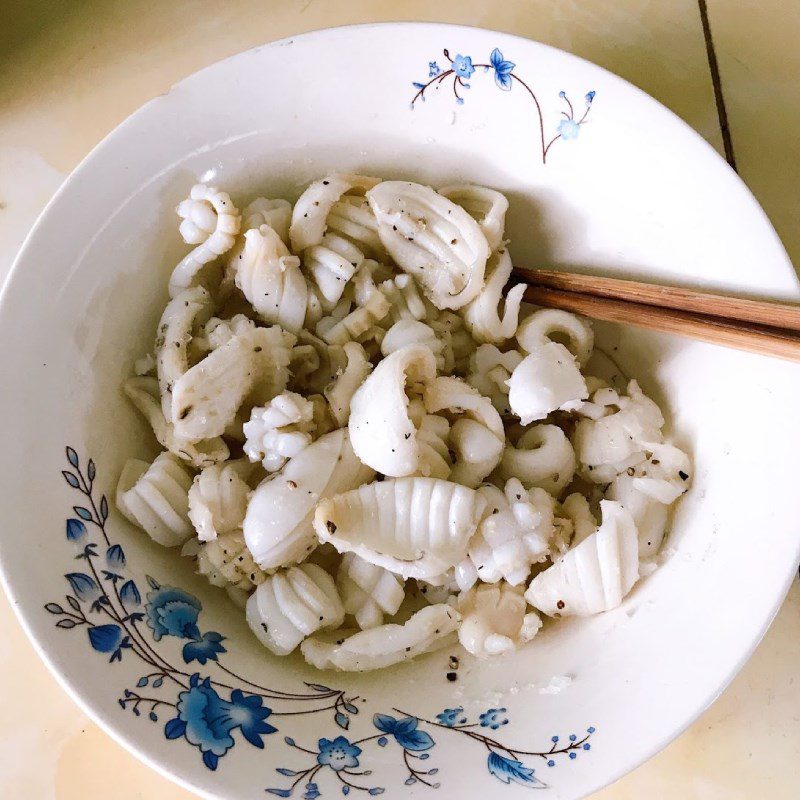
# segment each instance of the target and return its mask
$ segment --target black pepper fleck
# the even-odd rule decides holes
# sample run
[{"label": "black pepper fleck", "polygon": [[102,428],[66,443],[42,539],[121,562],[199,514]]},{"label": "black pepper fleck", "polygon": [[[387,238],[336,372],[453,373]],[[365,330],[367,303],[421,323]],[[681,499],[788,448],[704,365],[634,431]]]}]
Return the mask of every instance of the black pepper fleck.
[{"label": "black pepper fleck", "polygon": [[455,672],[448,672],[446,675],[447,680],[451,682],[455,682],[456,681],[458,676]]},{"label": "black pepper fleck", "polygon": [[688,480],[689,475],[685,472],[681,470],[678,473],[680,478],[684,481]]},{"label": "black pepper fleck", "polygon": [[337,529],[337,528],[336,524],[332,521],[327,519],[326,523],[326,527],[329,533],[334,535]]}]

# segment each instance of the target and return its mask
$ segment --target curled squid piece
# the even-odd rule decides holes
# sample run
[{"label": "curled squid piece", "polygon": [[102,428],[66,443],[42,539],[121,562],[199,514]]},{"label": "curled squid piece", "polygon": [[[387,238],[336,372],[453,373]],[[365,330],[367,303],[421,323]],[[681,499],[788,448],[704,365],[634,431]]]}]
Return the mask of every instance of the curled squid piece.
[{"label": "curled squid piece", "polygon": [[354,616],[358,625],[362,630],[382,625],[384,616],[396,614],[405,596],[402,580],[395,575],[379,566],[370,563],[351,553],[346,553],[342,558],[336,577],[336,582],[346,613]]},{"label": "curled squid piece", "polygon": [[505,434],[501,418],[489,399],[484,397],[475,389],[460,378],[448,376],[435,378],[425,389],[423,397],[426,409],[431,414],[443,411],[462,416],[453,423],[450,431],[449,440],[457,457],[448,479],[472,488],[477,487],[483,480],[500,463],[505,443]]},{"label": "curled squid piece", "polygon": [[523,355],[514,349],[502,353],[494,344],[482,344],[470,355],[469,368],[466,378],[467,382],[482,394],[490,399],[499,413],[504,414],[511,414],[508,397],[509,393],[508,381],[513,372],[523,359]]},{"label": "curled squid piece", "polygon": [[659,407],[644,394],[636,381],[632,380],[628,384],[627,395],[620,395],[612,389],[601,389],[593,394],[593,402],[605,406],[609,413],[598,419],[585,418],[578,421],[572,434],[571,439],[578,461],[583,465],[582,476],[595,483],[609,483],[618,475],[646,460],[645,450],[661,442],[664,419]]},{"label": "curled squid piece", "polygon": [[525,594],[526,598],[531,605],[549,616],[585,616],[610,610],[618,606],[639,578],[639,560],[637,530],[631,515],[620,503],[603,499],[601,503],[602,524],[597,530],[577,545],[569,550],[550,567],[533,578]]},{"label": "curled squid piece", "polygon": [[[347,284],[368,255],[382,255],[384,251],[377,234],[377,223],[363,196],[364,192],[378,183],[378,179],[366,176],[337,174],[329,176],[310,185],[295,204],[289,233],[292,248],[296,254],[302,253],[305,268],[318,288],[323,309],[329,311],[339,300]],[[359,205],[348,202],[345,197],[353,198]]]},{"label": "curled squid piece", "polygon": [[264,407],[256,407],[252,409],[250,419],[243,428],[246,439],[243,450],[252,463],[260,460],[265,470],[272,472],[279,470],[288,459],[296,456],[312,442],[311,432],[314,428],[314,407],[311,401],[294,392],[285,391],[275,397]]},{"label": "curled squid piece", "polygon": [[463,208],[475,219],[485,236],[491,252],[498,250],[502,245],[505,226],[505,218],[509,205],[507,198],[501,193],[483,186],[468,184],[446,186],[439,189],[439,193]]},{"label": "curled squid piece", "polygon": [[504,491],[490,485],[482,486],[478,491],[486,502],[486,511],[475,535],[469,543],[468,557],[455,566],[455,580],[460,589],[467,591],[479,580],[485,583],[496,583],[502,579],[511,585],[519,585],[529,577],[531,565],[544,559],[548,554],[550,541],[554,533],[554,500],[546,491],[536,488],[527,491],[517,479],[511,479],[506,484]]},{"label": "curled squid piece", "polygon": [[459,641],[466,650],[479,658],[485,658],[511,651],[533,638],[543,624],[536,612],[527,612],[527,604],[522,593],[522,587],[513,587],[504,582],[492,585],[481,584],[460,595],[458,599],[458,609],[462,616],[462,622],[458,632]]},{"label": "curled squid piece", "polygon": [[271,328],[252,328],[232,337],[181,376],[174,385],[172,400],[172,421],[177,438],[187,441],[195,441],[221,435],[234,420],[237,412],[247,398],[253,404],[265,403],[284,390],[289,377],[288,368],[290,353],[295,337],[276,326]]},{"label": "curled squid piece", "polygon": [[542,419],[554,410],[570,410],[576,408],[589,395],[585,381],[572,354],[564,345],[551,341],[536,348],[524,358],[514,370],[508,381],[509,393],[509,404],[512,412],[519,416],[523,425]]},{"label": "curled squid piece", "polygon": [[541,347],[553,341],[553,335],[565,336],[569,344],[568,348],[580,366],[584,366],[590,357],[594,344],[593,330],[587,320],[565,311],[557,309],[540,309],[532,314],[521,323],[516,332],[516,338],[521,348],[531,354]]},{"label": "curled squid piece", "polygon": [[485,506],[485,500],[472,489],[444,480],[420,477],[411,477],[372,483],[324,500],[317,507],[314,518],[314,528],[320,541],[329,542],[341,552],[352,552],[369,562],[380,566],[406,578],[414,577],[433,582],[466,556],[468,544],[477,527]]},{"label": "curled squid piece", "polygon": [[259,640],[271,651],[277,655],[288,655],[308,636],[323,628],[335,628],[340,626],[344,620],[345,612],[332,577],[317,565],[308,563],[283,569],[267,577],[248,600],[246,611],[247,622]]},{"label": "curled squid piece", "polygon": [[378,221],[378,232],[385,247],[399,267],[418,281],[426,295],[438,309],[459,309],[478,296],[483,286],[486,263],[490,252],[486,237],[477,223],[465,210],[429,187],[403,181],[385,181],[369,190],[367,196]]},{"label": "curled squid piece", "polygon": [[159,444],[170,452],[197,468],[202,468],[226,460],[231,453],[223,439],[216,437],[192,443],[181,440],[175,434],[173,425],[165,419],[162,410],[161,400],[158,382],[155,378],[145,376],[128,379],[123,385],[123,391],[131,402],[149,423]]},{"label": "curled squid piece", "polygon": [[125,464],[116,489],[116,504],[121,513],[136,526],[144,530],[154,541],[166,547],[172,547],[181,544],[192,536],[193,530],[188,514],[189,506],[188,493],[192,483],[192,474],[181,460],[170,453],[161,453],[151,464],[137,459],[130,459]]},{"label": "curled squid piece", "polygon": [[212,585],[228,589],[234,589],[248,592],[263,582],[268,575],[258,567],[248,549],[241,530],[232,530],[200,545],[197,551],[197,573],[204,575]]},{"label": "curled squid piece", "polygon": [[285,245],[289,244],[289,229],[292,213],[292,206],[288,201],[281,199],[270,199],[259,197],[246,206],[242,213],[242,221],[241,230],[259,229],[263,225],[267,225],[276,232]]},{"label": "curled squid piece", "polygon": [[422,388],[436,378],[436,363],[433,353],[424,345],[410,345],[394,352],[381,361],[353,396],[350,407],[351,411],[348,426],[353,449],[362,462],[385,475],[397,477],[413,474],[418,470],[420,457],[415,425],[409,415],[406,388]]},{"label": "curled squid piece", "polygon": [[244,247],[232,262],[235,283],[264,322],[276,324],[293,333],[297,333],[308,318],[314,316],[318,299],[310,296],[309,288],[300,268],[300,258],[292,255],[276,231],[267,225],[263,225],[256,229],[247,230],[244,236]]},{"label": "curled squid piece", "polygon": [[404,318],[399,320],[388,329],[380,345],[381,353],[386,356],[409,345],[422,345],[430,349],[436,359],[437,369],[442,370],[445,366],[445,341],[437,336],[436,332],[429,325],[415,319]]},{"label": "curled squid piece", "polygon": [[498,344],[512,338],[517,330],[520,309],[525,288],[525,284],[519,284],[511,288],[503,300],[503,290],[511,276],[512,264],[507,248],[502,248],[490,257],[487,266],[486,282],[478,296],[467,305],[464,312],[465,323],[475,341],[479,343]]},{"label": "curled squid piece", "polygon": [[188,493],[188,516],[194,526],[200,541],[211,541],[219,536],[241,528],[245,516],[250,489],[247,480],[253,470],[252,465],[243,459],[206,467],[196,476]]},{"label": "curled squid piece", "polygon": [[381,283],[379,287],[380,291],[388,300],[390,308],[386,318],[392,323],[402,320],[424,320],[427,316],[427,308],[414,280],[410,275],[402,274]]},{"label": "curled squid piece", "polygon": [[298,332],[298,340],[290,355],[290,370],[291,374],[290,385],[292,390],[307,393],[321,393],[344,368],[347,360],[342,345],[330,345],[315,335],[305,330]]},{"label": "curled squid piece", "polygon": [[347,363],[343,370],[334,378],[331,384],[324,389],[324,395],[330,406],[331,411],[339,426],[347,425],[350,417],[352,397],[372,371],[373,367],[368,358],[363,346],[355,342],[349,342],[343,345],[344,353],[347,359]]},{"label": "curled squid piece", "polygon": [[352,283],[356,305],[363,306],[375,292],[379,290],[379,286],[393,277],[393,271],[391,267],[372,259],[365,259],[352,279]]},{"label": "curled squid piece", "polygon": [[314,509],[321,500],[351,489],[373,478],[374,472],[362,464],[353,452],[346,429],[340,429],[321,437],[288,461],[281,471],[261,482],[251,496],[243,526],[246,543],[257,563],[266,571],[302,561],[318,545],[313,525]]},{"label": "curled squid piece", "polygon": [[576,468],[575,452],[569,440],[561,429],[557,425],[539,424],[525,431],[515,445],[506,444],[499,469],[499,475],[505,480],[516,477],[528,488],[538,486],[557,496],[573,479]]},{"label": "curled squid piece", "polygon": [[306,661],[317,668],[356,672],[382,668],[410,660],[421,654],[430,652],[456,643],[460,614],[448,604],[435,604],[419,610],[404,625],[386,624],[355,633],[343,639],[341,632],[308,638],[301,644],[301,651]]},{"label": "curled squid piece", "polygon": [[450,476],[452,465],[449,446],[450,424],[446,417],[426,413],[420,420],[417,430],[417,440],[419,447],[419,457],[418,474],[427,477],[446,479]]},{"label": "curled squid piece", "polygon": [[211,295],[205,288],[198,286],[183,291],[171,300],[165,308],[158,325],[154,351],[155,351],[157,373],[161,394],[162,411],[166,420],[172,421],[172,395],[175,384],[189,368],[189,349],[195,327],[205,325],[210,319],[213,307]]},{"label": "curled squid piece", "polygon": [[197,275],[204,266],[232,248],[240,228],[241,217],[228,194],[203,184],[196,184],[191,189],[190,196],[178,205],[177,212],[182,221],[180,225],[180,233],[187,244],[197,245],[174,269],[169,281],[170,297],[174,297],[193,284]]}]

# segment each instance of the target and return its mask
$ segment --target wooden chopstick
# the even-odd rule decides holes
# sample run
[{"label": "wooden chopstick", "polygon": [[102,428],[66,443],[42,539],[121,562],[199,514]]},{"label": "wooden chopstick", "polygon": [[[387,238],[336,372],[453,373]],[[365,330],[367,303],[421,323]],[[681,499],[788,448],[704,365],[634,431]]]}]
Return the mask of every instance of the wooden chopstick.
[{"label": "wooden chopstick", "polygon": [[800,306],[786,303],[755,300],[673,286],[668,286],[622,279],[587,275],[578,273],[514,268],[514,275],[525,283],[562,291],[578,292],[590,295],[691,312],[772,327],[800,331]]},{"label": "wooden chopstick", "polygon": [[[675,287],[668,287],[610,278],[598,278],[570,273],[515,269],[515,276],[527,284],[524,299],[534,304],[561,309],[597,319],[634,325],[673,334],[683,335],[720,345],[800,362],[800,307],[789,304],[755,301]],[[563,287],[581,287],[577,291]]]}]

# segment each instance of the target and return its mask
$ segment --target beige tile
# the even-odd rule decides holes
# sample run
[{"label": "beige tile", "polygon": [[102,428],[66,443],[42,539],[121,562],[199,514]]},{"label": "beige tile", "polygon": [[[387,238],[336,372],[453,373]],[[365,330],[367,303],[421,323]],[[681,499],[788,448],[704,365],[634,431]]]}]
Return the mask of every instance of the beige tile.
[{"label": "beige tile", "polygon": [[796,268],[800,265],[800,192],[797,187],[800,174],[800,103],[797,98],[800,79],[800,10],[796,3],[779,0],[708,0],[710,21],[721,74],[723,88],[739,172],[766,210],[783,241]]}]

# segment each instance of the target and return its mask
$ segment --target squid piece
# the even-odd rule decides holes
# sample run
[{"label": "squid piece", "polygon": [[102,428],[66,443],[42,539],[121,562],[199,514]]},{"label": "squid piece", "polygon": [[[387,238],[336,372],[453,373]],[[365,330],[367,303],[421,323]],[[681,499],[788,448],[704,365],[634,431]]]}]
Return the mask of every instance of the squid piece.
[{"label": "squid piece", "polygon": [[324,395],[330,406],[331,411],[339,426],[346,426],[349,421],[353,396],[372,371],[373,367],[369,361],[363,346],[355,342],[348,342],[343,347],[344,353],[347,359],[347,363],[342,372],[335,377],[331,384],[324,389]]},{"label": "squid piece", "polygon": [[194,526],[200,541],[211,541],[218,536],[241,528],[245,516],[250,488],[246,481],[254,468],[246,461],[238,460],[207,467],[196,476],[188,493],[188,516]]},{"label": "squid piece", "polygon": [[289,229],[292,213],[292,206],[288,201],[281,199],[270,199],[259,197],[246,206],[242,213],[242,230],[258,229],[262,225],[267,225],[277,233],[284,244],[289,245]]},{"label": "squid piece", "polygon": [[264,581],[267,575],[255,562],[246,545],[241,530],[233,530],[201,545],[197,552],[197,573],[204,575],[212,585],[230,590],[234,589],[249,592]]},{"label": "squid piece", "polygon": [[509,393],[508,381],[516,367],[520,364],[524,356],[516,350],[501,352],[494,344],[481,344],[469,357],[469,370],[465,380],[483,395],[489,398],[499,413],[506,415],[511,413],[508,397]]},{"label": "squid piece", "polygon": [[265,570],[272,570],[303,560],[318,545],[313,526],[314,509],[319,501],[355,487],[372,479],[374,472],[360,462],[353,452],[346,429],[340,429],[323,436],[289,460],[282,470],[262,481],[252,494],[243,525],[245,540],[257,563]]},{"label": "squid piece", "polygon": [[409,416],[406,386],[424,385],[436,378],[436,363],[432,352],[424,345],[409,345],[391,354],[382,360],[353,396],[348,427],[353,448],[362,462],[385,475],[396,477],[411,475],[418,470],[420,457],[415,425]]},{"label": "squid piece", "polygon": [[196,184],[191,189],[190,196],[178,205],[177,212],[182,221],[180,225],[180,233],[186,243],[198,245],[174,268],[169,281],[170,297],[174,298],[184,290],[192,286],[198,274],[203,267],[232,248],[240,228],[241,218],[237,209],[228,194],[203,184]]},{"label": "squid piece", "polygon": [[542,621],[534,611],[526,613],[527,604],[522,594],[522,587],[516,588],[502,582],[494,585],[481,584],[460,595],[458,599],[458,609],[462,616],[462,622],[458,632],[459,641],[468,652],[482,659],[510,651],[531,640],[541,627]]},{"label": "squid piece", "polygon": [[279,470],[288,459],[296,456],[312,442],[311,431],[315,429],[314,416],[314,407],[311,401],[294,392],[285,391],[272,399],[265,407],[252,408],[250,420],[242,427],[246,438],[243,450],[252,463],[260,460],[265,470],[272,472]]},{"label": "squid piece", "polygon": [[444,480],[420,477],[411,477],[372,483],[321,501],[317,507],[314,518],[314,528],[320,541],[332,543],[340,552],[353,552],[365,560],[389,570],[405,578],[420,578],[432,583],[466,556],[468,544],[477,527],[485,507],[485,499],[472,489]]},{"label": "squid piece", "polygon": [[353,615],[361,629],[373,628],[382,624],[384,615],[393,615],[397,612],[405,596],[403,582],[395,575],[381,567],[369,563],[352,553],[346,553],[342,558],[336,577],[336,582],[346,613]]},{"label": "squid piece", "polygon": [[320,567],[314,564],[303,564],[281,570],[266,578],[247,602],[246,613],[247,622],[259,640],[276,655],[288,655],[308,636],[323,628],[338,628],[344,620],[345,613],[333,579]]},{"label": "squid piece", "polygon": [[387,331],[380,345],[381,353],[386,356],[409,345],[423,345],[432,351],[436,359],[437,369],[442,370],[445,365],[445,351],[446,342],[437,336],[436,332],[428,325],[412,318],[403,318],[394,323]]},{"label": "squid piece", "polygon": [[507,198],[499,192],[482,186],[469,184],[447,185],[439,189],[439,193],[463,208],[475,219],[485,236],[491,251],[499,250],[502,244],[505,226],[505,218],[509,205]]},{"label": "squid piece", "polygon": [[509,280],[512,270],[512,263],[506,247],[491,255],[488,262],[485,285],[477,297],[468,304],[464,311],[464,317],[467,328],[476,342],[498,344],[512,338],[517,330],[520,309],[525,288],[525,284],[519,284],[511,288],[503,300],[503,290]]},{"label": "squid piece", "polygon": [[306,661],[317,668],[356,672],[382,668],[410,660],[421,654],[430,652],[457,643],[456,633],[460,620],[460,614],[448,604],[438,604],[426,607],[417,612],[403,625],[387,624],[359,632],[343,638],[343,632],[308,638],[301,644],[301,651]]},{"label": "squid piece", "polygon": [[637,531],[632,516],[620,503],[603,499],[601,503],[602,525],[596,531],[566,553],[551,566],[533,578],[525,594],[530,604],[549,616],[585,616],[610,610],[619,606],[639,577],[639,557]]},{"label": "squid piece", "polygon": [[589,321],[568,312],[557,309],[540,309],[529,316],[519,326],[515,335],[520,347],[528,353],[532,353],[553,340],[553,335],[558,334],[567,338],[569,344],[568,348],[580,366],[584,366],[591,355],[594,346],[593,331]]},{"label": "squid piece", "polygon": [[498,473],[502,479],[518,478],[526,488],[537,486],[542,488],[554,495],[558,495],[573,479],[576,468],[576,460],[573,447],[561,428],[555,425],[541,424],[532,427],[524,432],[515,446],[507,444],[504,450]]},{"label": "squid piece", "polygon": [[432,303],[439,309],[457,309],[463,307],[477,296],[483,287],[486,264],[490,251],[486,237],[477,223],[465,210],[429,187],[403,181],[385,181],[367,191],[367,197],[378,221],[378,230],[382,243],[401,269],[416,279]]},{"label": "squid piece", "polygon": [[166,547],[173,547],[183,543],[192,536],[193,530],[188,514],[189,506],[188,495],[193,476],[182,461],[170,453],[161,453],[151,464],[135,459],[127,460],[116,488],[116,504],[121,513],[136,526],[144,530],[154,541]]},{"label": "squid piece", "polygon": [[575,409],[588,395],[586,384],[573,355],[561,343],[549,342],[536,348],[519,363],[508,380],[510,409],[519,416],[523,425],[545,418],[551,411]]},{"label": "squid piece", "polygon": [[425,388],[423,397],[426,409],[431,415],[444,410],[465,416],[456,420],[451,427],[449,439],[456,456],[455,462],[449,476],[450,480],[475,489],[498,464],[503,454],[505,434],[501,418],[489,399],[484,397],[475,389],[459,378],[447,376],[438,377]]}]

